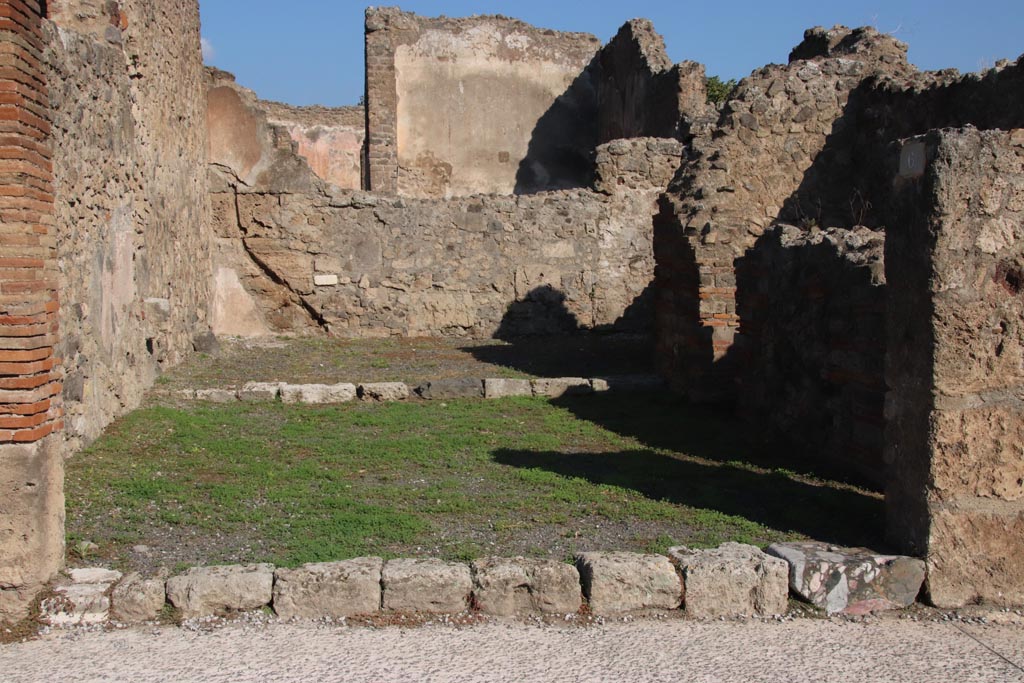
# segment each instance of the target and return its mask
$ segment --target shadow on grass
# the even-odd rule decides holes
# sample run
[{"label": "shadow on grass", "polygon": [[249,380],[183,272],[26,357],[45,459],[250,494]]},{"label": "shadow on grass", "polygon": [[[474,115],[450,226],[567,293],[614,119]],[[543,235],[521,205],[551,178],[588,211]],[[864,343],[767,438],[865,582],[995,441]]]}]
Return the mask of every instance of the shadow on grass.
[{"label": "shadow on grass", "polygon": [[742,423],[714,410],[694,407],[677,400],[622,395],[558,399],[556,404],[615,433],[638,441],[647,448],[599,453],[501,449],[491,453],[495,461],[512,467],[544,470],[605,485],[632,490],[648,498],[740,517],[780,531],[795,532],[830,544],[864,546],[884,550],[884,503],[881,497],[824,478],[796,475],[776,453],[758,451],[745,444]]},{"label": "shadow on grass", "polygon": [[477,361],[505,367],[541,377],[554,377],[571,376],[592,377],[654,373],[654,345],[650,334],[630,333],[575,332],[557,336],[517,337],[505,345],[467,346],[460,350],[472,355]]}]

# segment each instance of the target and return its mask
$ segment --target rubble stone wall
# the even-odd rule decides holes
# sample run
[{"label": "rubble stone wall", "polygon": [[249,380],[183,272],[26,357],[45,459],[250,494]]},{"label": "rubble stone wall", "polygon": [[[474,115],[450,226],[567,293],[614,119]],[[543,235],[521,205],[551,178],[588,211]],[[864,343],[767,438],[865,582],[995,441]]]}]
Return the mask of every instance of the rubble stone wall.
[{"label": "rubble stone wall", "polygon": [[366,39],[369,190],[411,197],[454,197],[485,193],[508,194],[588,186],[593,174],[591,155],[597,143],[597,78],[590,68],[601,45],[594,36],[539,29],[506,17],[488,16],[464,19],[426,18],[392,8],[370,8],[366,15]]},{"label": "rubble stone wall", "polygon": [[[64,361],[69,451],[94,439],[112,418],[137,405],[156,376],[193,350],[193,338],[206,329],[210,274],[205,157],[204,97],[197,6],[189,0],[168,0],[156,6],[149,2],[104,3],[118,10],[98,35],[78,32],[91,26],[73,20],[70,27],[47,22],[45,60],[51,84],[59,260],[62,292],[60,353]],[[67,1],[56,18],[80,16]]]},{"label": "rubble stone wall", "polygon": [[740,414],[759,427],[765,440],[828,466],[837,465],[876,485],[884,485],[883,424],[886,293],[883,262],[884,233],[865,228],[804,231],[794,226],[781,225],[769,228],[737,265],[737,306],[741,322],[740,337],[732,352],[740,355],[737,394]]},{"label": "rubble stone wall", "polygon": [[247,334],[326,330],[345,337],[450,335],[480,337],[563,333],[586,327],[649,331],[652,316],[646,300],[653,267],[650,227],[656,197],[667,184],[678,163],[682,145],[675,140],[637,139],[614,143],[599,151],[601,184],[607,191],[571,190],[520,196],[481,195],[449,200],[395,198],[374,194],[344,192],[326,187],[297,192],[290,176],[252,188],[222,178],[212,199],[217,239],[218,302],[214,328],[221,333]]},{"label": "rubble stone wall", "polygon": [[928,558],[928,595],[939,606],[958,606],[979,601],[1009,605],[1024,604],[1024,456],[1021,427],[1024,422],[1024,306],[1021,296],[1024,280],[1024,129],[983,131],[967,128],[938,131],[906,142],[902,148],[885,254],[889,293],[886,457],[892,473],[886,495],[890,535],[903,547]]}]

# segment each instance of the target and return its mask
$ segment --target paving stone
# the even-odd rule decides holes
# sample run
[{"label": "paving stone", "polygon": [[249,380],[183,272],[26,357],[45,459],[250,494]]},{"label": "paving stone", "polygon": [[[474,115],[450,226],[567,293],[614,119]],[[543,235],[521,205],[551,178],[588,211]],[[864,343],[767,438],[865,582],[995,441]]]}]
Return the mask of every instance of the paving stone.
[{"label": "paving stone", "polygon": [[578,612],[582,604],[582,598],[579,573],[574,566],[553,560],[517,558],[483,558],[472,563],[472,572],[475,586],[474,593],[476,604],[483,613],[509,617],[517,614],[542,613],[570,614]]},{"label": "paving stone", "polygon": [[667,387],[665,380],[655,375],[624,375],[620,376],[611,376],[591,379],[592,390],[597,393],[609,391],[620,393],[651,393],[663,390]]},{"label": "paving stone", "polygon": [[813,542],[781,543],[770,545],[766,553],[788,561],[789,566],[789,587],[794,594],[829,613],[865,614],[869,612],[907,607],[915,602],[925,578],[926,569],[923,561],[912,557],[876,554],[862,548],[841,548]]},{"label": "paving stone", "polygon": [[104,568],[76,568],[67,570],[68,575],[74,583],[79,584],[99,584],[97,583],[110,584],[122,579],[122,573],[118,571]]},{"label": "paving stone", "polygon": [[669,558],[680,568],[683,577],[685,609],[688,615],[699,618],[707,618],[780,615],[787,611],[789,590],[788,579],[788,564],[783,560],[766,554],[754,546],[737,543],[725,543],[717,548],[708,550],[693,550],[681,545],[668,550]]},{"label": "paving stone", "polygon": [[424,399],[480,398],[484,395],[483,386],[483,381],[479,379],[449,379],[447,380],[436,380],[423,383],[414,390],[417,395]]},{"label": "paving stone", "polygon": [[83,568],[69,570],[71,583],[55,587],[53,596],[44,600],[41,605],[42,616],[53,626],[72,626],[104,623],[109,619],[110,601],[109,592],[112,585],[121,578],[122,574],[116,571],[102,568]]},{"label": "paving stone", "polygon": [[231,403],[238,400],[237,392],[233,390],[221,389],[197,389],[195,392],[195,400],[219,403]]},{"label": "paving stone", "polygon": [[388,382],[384,383],[368,383],[359,385],[358,395],[362,400],[367,401],[387,402],[403,400],[409,398],[409,389],[406,384],[397,382]]},{"label": "paving stone", "polygon": [[157,578],[145,579],[138,573],[129,573],[114,588],[111,595],[111,608],[110,613],[113,620],[123,623],[134,624],[155,620],[166,603],[165,581]]},{"label": "paving stone", "polygon": [[238,398],[242,401],[276,401],[280,393],[281,383],[248,382],[244,386],[238,393]]},{"label": "paving stone", "polygon": [[590,381],[584,378],[568,377],[561,378],[543,378],[533,380],[531,384],[534,396],[557,398],[566,395],[574,395],[587,394],[592,392]]},{"label": "paving stone", "polygon": [[166,584],[167,599],[187,618],[258,609],[271,603],[274,568],[269,564],[251,564],[193,568],[181,575],[170,578]]},{"label": "paving stone", "polygon": [[526,379],[505,379],[501,378],[493,379],[489,378],[484,380],[484,388],[485,398],[490,399],[523,396],[533,396],[533,391],[531,381]]},{"label": "paving stone", "polygon": [[674,567],[666,556],[620,552],[585,552],[577,555],[577,563],[584,594],[588,598],[591,610],[596,614],[611,615],[650,609],[678,609],[682,602],[682,583]]},{"label": "paving stone", "polygon": [[276,614],[282,618],[338,618],[379,612],[381,605],[381,578],[384,561],[378,557],[365,557],[340,562],[307,564],[295,569],[278,569],[275,573],[275,580],[273,592],[273,607]]},{"label": "paving stone", "polygon": [[303,403],[308,404],[329,404],[350,402],[356,398],[356,385],[348,383],[341,383],[332,385],[320,384],[282,384],[280,390],[282,401],[289,404]]},{"label": "paving stone", "polygon": [[470,569],[466,564],[445,562],[437,559],[397,559],[388,561],[384,566],[382,574],[383,606],[385,610],[405,612],[456,613],[467,610],[473,585]]}]

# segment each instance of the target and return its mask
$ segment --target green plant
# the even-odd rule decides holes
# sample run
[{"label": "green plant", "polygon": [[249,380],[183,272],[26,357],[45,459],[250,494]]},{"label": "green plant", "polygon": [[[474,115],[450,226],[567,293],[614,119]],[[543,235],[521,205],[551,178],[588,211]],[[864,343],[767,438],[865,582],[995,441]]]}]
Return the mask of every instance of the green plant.
[{"label": "green plant", "polygon": [[725,103],[736,86],[737,82],[734,78],[723,82],[719,76],[712,76],[707,78],[705,83],[707,96],[707,101],[712,104],[721,105]]}]

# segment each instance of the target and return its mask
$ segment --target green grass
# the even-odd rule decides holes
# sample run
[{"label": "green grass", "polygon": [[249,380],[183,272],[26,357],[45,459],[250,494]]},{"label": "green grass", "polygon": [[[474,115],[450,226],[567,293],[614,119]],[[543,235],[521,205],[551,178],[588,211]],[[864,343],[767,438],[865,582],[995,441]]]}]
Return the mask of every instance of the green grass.
[{"label": "green grass", "polygon": [[[777,540],[814,536],[833,542],[871,543],[881,525],[881,504],[878,495],[758,461],[738,439],[737,424],[709,413],[692,413],[680,404],[640,398],[586,397],[552,403],[541,399],[478,400],[314,407],[259,404],[152,406],[119,419],[96,444],[67,463],[69,547],[86,539],[100,546],[92,554],[125,568],[156,562],[180,564],[267,561],[286,566],[372,554],[387,556],[430,555],[462,560],[488,554],[568,555],[575,551],[602,548],[661,552],[675,543],[704,547],[732,539],[761,545]],[[140,558],[128,549],[140,543],[157,550],[159,560]]]}]

